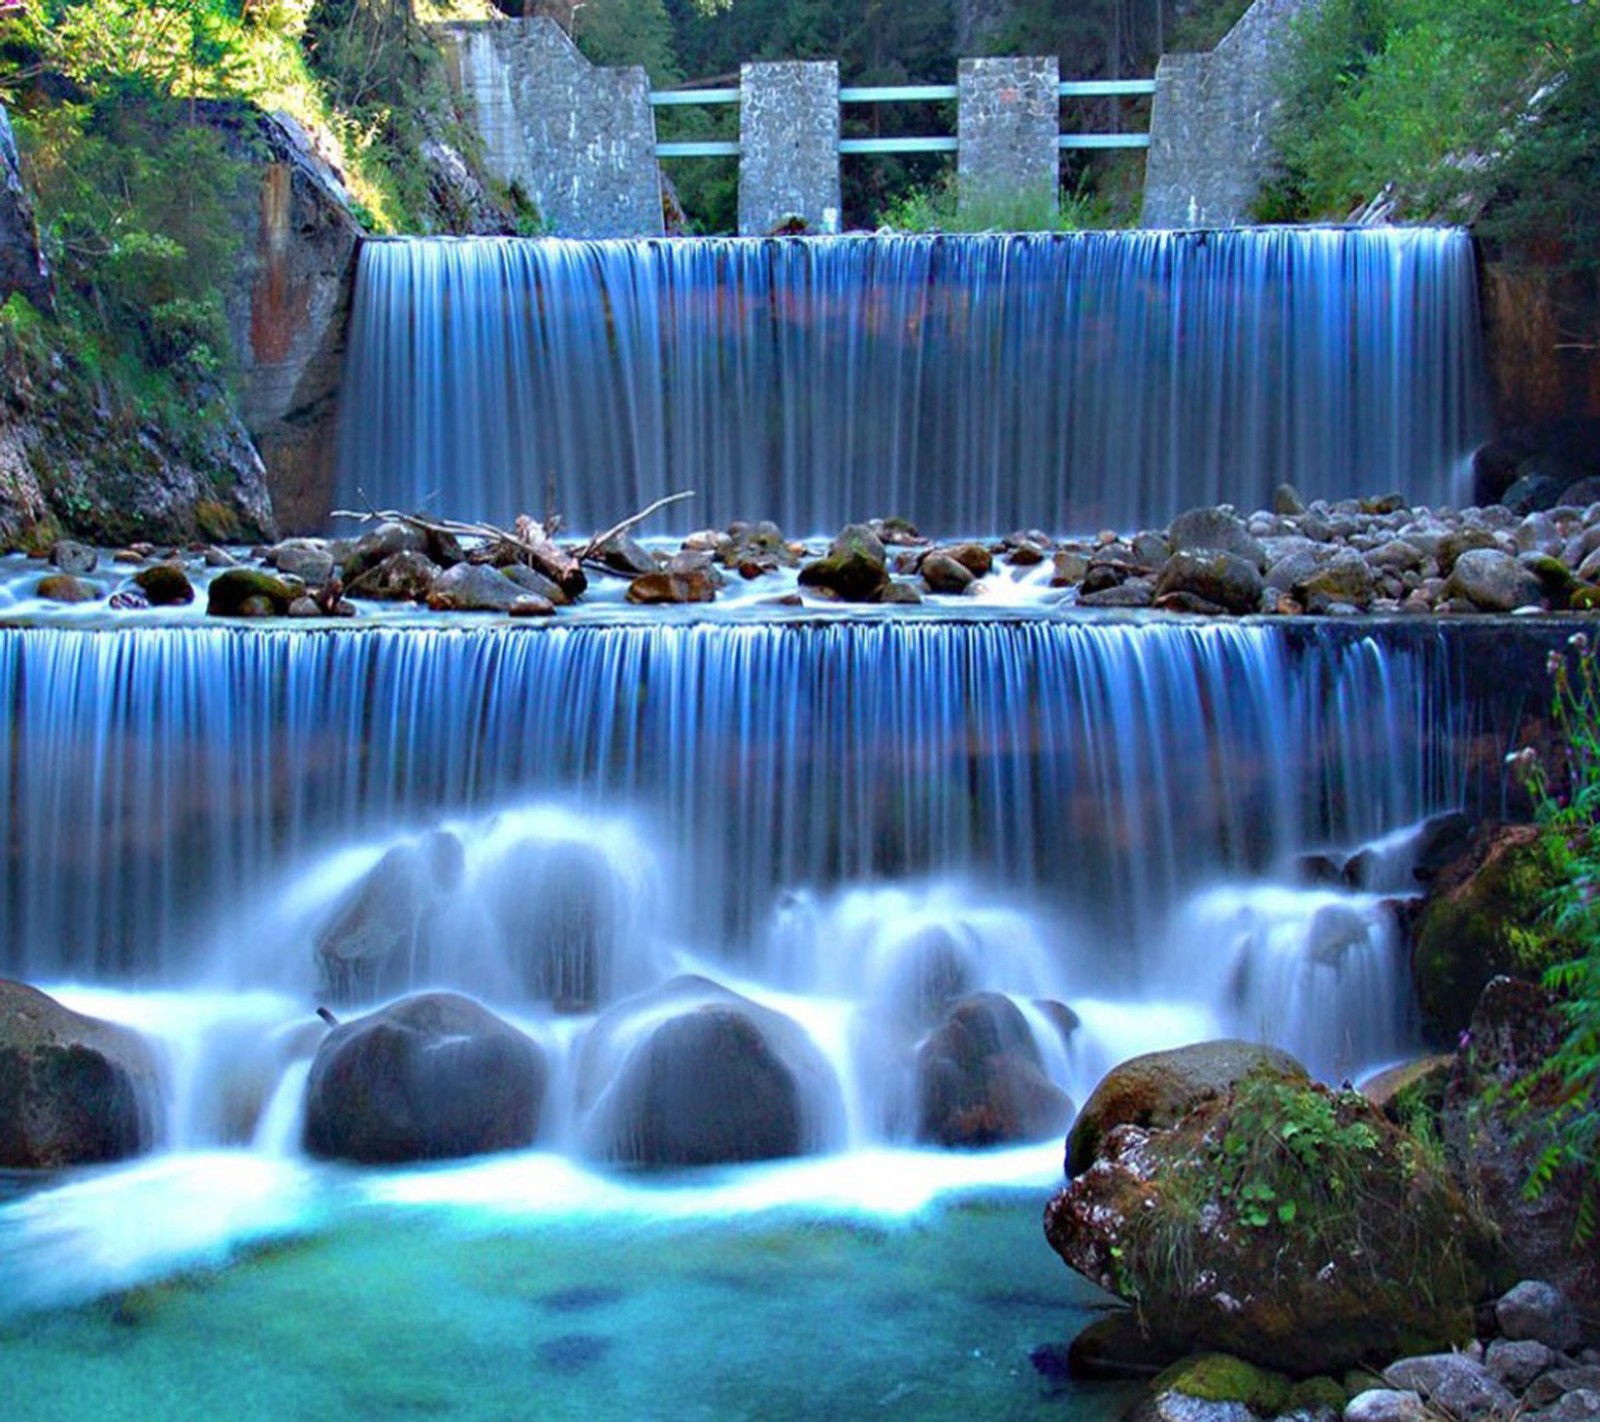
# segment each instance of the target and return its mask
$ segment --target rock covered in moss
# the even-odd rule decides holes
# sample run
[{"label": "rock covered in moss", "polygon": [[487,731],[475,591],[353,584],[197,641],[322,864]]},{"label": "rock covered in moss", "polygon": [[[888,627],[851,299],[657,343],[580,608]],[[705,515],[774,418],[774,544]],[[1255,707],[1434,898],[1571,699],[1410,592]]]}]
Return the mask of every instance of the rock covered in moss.
[{"label": "rock covered in moss", "polygon": [[172,562],[161,562],[134,574],[133,582],[144,594],[150,606],[181,606],[193,602],[195,595],[194,587],[181,566]]},{"label": "rock covered in moss", "polygon": [[1296,1080],[1308,1080],[1304,1066],[1287,1053],[1272,1047],[1235,1040],[1219,1040],[1136,1056],[1112,1069],[1098,1084],[1076,1118],[1067,1143],[1066,1169],[1074,1177],[1092,1165],[1107,1134],[1118,1125],[1163,1128],[1172,1126],[1200,1104],[1226,1095],[1234,1084],[1253,1072],[1268,1071]]},{"label": "rock covered in moss", "polygon": [[41,600],[63,604],[78,604],[96,600],[104,594],[99,586],[74,574],[59,572],[42,576],[35,589],[35,595]]},{"label": "rock covered in moss", "polygon": [[1166,1131],[1119,1125],[1103,1139],[1096,1160],[1046,1207],[1047,1239],[1069,1266],[1135,1304],[1152,1336],[1175,1353],[1197,1349],[1221,1351],[1298,1376],[1325,1373],[1427,1347],[1449,1346],[1471,1337],[1474,1304],[1496,1259],[1493,1230],[1473,1211],[1447,1174],[1360,1096],[1270,1074],[1244,1078],[1223,1097],[1204,1102]]},{"label": "rock covered in moss", "polygon": [[156,1136],[160,1082],[155,1057],[146,1043],[130,1030],[73,1012],[44,993],[22,983],[0,980],[0,1169],[49,1168],[120,1160],[151,1148]]},{"label": "rock covered in moss", "polygon": [[799,578],[800,585],[821,589],[845,601],[858,602],[875,602],[889,581],[886,550],[883,543],[871,528],[860,523],[845,526],[834,539],[827,554],[801,568]]},{"label": "rock covered in moss", "polygon": [[240,567],[223,570],[213,579],[208,588],[207,615],[214,616],[286,615],[291,604],[306,591],[304,585],[296,579],[280,577],[260,569]]}]

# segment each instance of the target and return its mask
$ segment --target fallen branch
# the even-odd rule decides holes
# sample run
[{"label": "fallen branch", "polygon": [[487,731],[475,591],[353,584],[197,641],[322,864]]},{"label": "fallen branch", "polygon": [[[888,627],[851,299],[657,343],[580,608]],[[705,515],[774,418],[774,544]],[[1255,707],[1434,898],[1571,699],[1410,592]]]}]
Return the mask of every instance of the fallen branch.
[{"label": "fallen branch", "polygon": [[394,510],[334,510],[331,516],[367,522],[397,522],[428,534],[476,537],[509,548],[524,562],[555,582],[569,598],[577,598],[584,590],[588,583],[579,560],[550,541],[543,525],[527,517],[520,518],[515,531],[490,524],[426,517]]},{"label": "fallen branch", "polygon": [[682,491],[658,499],[640,511],[631,515],[590,540],[578,553],[580,560],[594,558],[602,547],[612,539],[634,527],[660,509],[671,504],[694,497],[694,491]]}]

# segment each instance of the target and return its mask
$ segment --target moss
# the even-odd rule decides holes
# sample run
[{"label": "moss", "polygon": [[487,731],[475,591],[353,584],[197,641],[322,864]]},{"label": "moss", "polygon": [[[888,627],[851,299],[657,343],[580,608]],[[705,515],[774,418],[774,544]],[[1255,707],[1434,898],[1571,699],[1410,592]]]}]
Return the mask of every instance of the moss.
[{"label": "moss", "polygon": [[1158,1376],[1153,1385],[1154,1392],[1170,1391],[1211,1402],[1240,1402],[1262,1416],[1272,1416],[1283,1410],[1292,1393],[1291,1382],[1283,1375],[1258,1367],[1228,1353],[1212,1352],[1191,1355],[1178,1361]]},{"label": "moss", "polygon": [[216,501],[202,499],[195,503],[195,521],[198,532],[206,540],[215,543],[237,541],[240,536],[239,519],[233,510]]},{"label": "moss", "polygon": [[1281,1410],[1286,1412],[1301,1411],[1315,1411],[1326,1408],[1342,1413],[1351,1395],[1343,1384],[1331,1377],[1319,1376],[1300,1380],[1290,1389],[1287,1400]]}]

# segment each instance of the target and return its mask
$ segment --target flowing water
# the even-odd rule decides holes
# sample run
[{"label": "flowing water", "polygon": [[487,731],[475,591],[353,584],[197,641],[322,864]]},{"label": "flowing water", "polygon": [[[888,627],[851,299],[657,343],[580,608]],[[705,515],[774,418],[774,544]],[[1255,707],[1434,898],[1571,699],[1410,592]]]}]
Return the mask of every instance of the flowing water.
[{"label": "flowing water", "polygon": [[1399,490],[1414,504],[1462,503],[1462,465],[1484,435],[1474,254],[1465,233],[1428,229],[1286,229],[1277,231],[619,242],[430,239],[367,243],[361,254],[339,457],[339,507],[414,508],[500,522],[553,507],[572,529],[600,529],[669,492],[697,492],[652,526],[673,531],[771,517],[792,534],[831,533],[848,520],[897,514],[938,535],[1145,527],[1200,503],[1266,507],[1278,482],[1291,479],[1306,498]]}]

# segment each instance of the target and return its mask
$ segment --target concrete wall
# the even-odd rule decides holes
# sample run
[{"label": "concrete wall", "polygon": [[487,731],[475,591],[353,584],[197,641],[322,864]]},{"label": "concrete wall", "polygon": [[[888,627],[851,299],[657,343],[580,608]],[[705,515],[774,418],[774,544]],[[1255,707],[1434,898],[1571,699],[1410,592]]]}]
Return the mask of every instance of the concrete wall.
[{"label": "concrete wall", "polygon": [[1054,203],[1059,182],[1059,65],[1056,56],[1045,57],[962,59],[958,71],[958,202],[963,209],[999,201],[1009,204]]},{"label": "concrete wall", "polygon": [[451,80],[461,95],[484,142],[487,167],[501,182],[517,184],[556,234],[577,237],[649,236],[663,233],[663,211],[648,79],[644,68],[610,69],[591,66],[553,20],[509,20],[440,26],[435,32],[444,43]]},{"label": "concrete wall", "polygon": [[841,202],[838,147],[840,134],[839,73],[837,62],[749,63],[741,67],[740,108],[739,232],[746,235],[761,235],[796,220],[812,231],[837,230]]},{"label": "concrete wall", "polygon": [[1211,54],[1170,54],[1158,64],[1151,122],[1142,223],[1147,228],[1217,227],[1247,224],[1254,199],[1275,168],[1271,132],[1279,105],[1274,78],[1295,16],[1316,6],[1321,0],[1257,0]]}]

